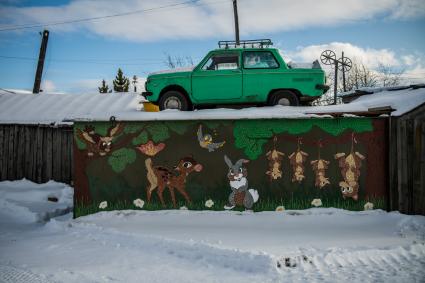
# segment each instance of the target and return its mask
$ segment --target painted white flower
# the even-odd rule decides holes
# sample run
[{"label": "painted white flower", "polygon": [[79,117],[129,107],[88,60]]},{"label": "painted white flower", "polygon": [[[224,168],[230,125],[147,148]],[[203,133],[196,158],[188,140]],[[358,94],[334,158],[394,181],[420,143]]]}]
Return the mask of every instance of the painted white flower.
[{"label": "painted white flower", "polygon": [[279,206],[275,208],[277,209],[274,211],[278,212],[282,212],[285,211],[285,207],[283,206]]},{"label": "painted white flower", "polygon": [[105,209],[107,206],[107,201],[104,201],[100,203],[99,206],[100,209]]},{"label": "painted white flower", "polygon": [[210,199],[209,199],[205,202],[205,206],[208,208],[211,208],[214,204],[214,202]]},{"label": "painted white flower", "polygon": [[370,202],[367,202],[364,206],[364,210],[373,210],[374,208],[374,204]]},{"label": "painted white flower", "polygon": [[143,208],[143,207],[145,203],[144,201],[140,199],[137,199],[133,201],[134,206],[138,207],[139,208]]},{"label": "painted white flower", "polygon": [[322,202],[321,199],[313,199],[313,202],[312,200],[311,205],[317,207],[322,206]]},{"label": "painted white flower", "polygon": [[182,210],[187,210],[189,209],[185,206],[183,206],[178,209]]}]

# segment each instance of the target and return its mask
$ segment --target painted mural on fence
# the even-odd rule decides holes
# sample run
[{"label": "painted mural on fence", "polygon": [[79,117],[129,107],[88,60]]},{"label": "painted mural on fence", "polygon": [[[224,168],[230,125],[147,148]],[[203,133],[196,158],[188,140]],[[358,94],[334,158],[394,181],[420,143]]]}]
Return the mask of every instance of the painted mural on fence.
[{"label": "painted mural on fence", "polygon": [[318,205],[337,207],[356,210],[362,209],[366,202],[373,203],[375,207],[384,208],[385,194],[387,186],[385,119],[347,118],[214,121],[96,122],[77,122],[74,127],[75,193],[75,217],[103,210],[122,209],[167,209],[260,210],[274,210],[283,206],[287,209],[300,209]]}]

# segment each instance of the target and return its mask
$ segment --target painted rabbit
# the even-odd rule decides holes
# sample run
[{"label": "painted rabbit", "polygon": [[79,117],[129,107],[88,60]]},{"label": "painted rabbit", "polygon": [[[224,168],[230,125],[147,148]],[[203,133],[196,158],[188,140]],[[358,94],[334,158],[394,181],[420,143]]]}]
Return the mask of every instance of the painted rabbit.
[{"label": "painted rabbit", "polygon": [[249,162],[249,160],[241,159],[239,160],[233,165],[230,159],[225,155],[224,159],[229,168],[229,172],[227,176],[229,180],[231,189],[232,191],[229,196],[228,200],[228,204],[223,207],[227,210],[233,209],[236,206],[244,206],[246,210],[251,210],[254,203],[258,202],[259,196],[258,191],[253,189],[248,189],[247,169],[242,165]]}]

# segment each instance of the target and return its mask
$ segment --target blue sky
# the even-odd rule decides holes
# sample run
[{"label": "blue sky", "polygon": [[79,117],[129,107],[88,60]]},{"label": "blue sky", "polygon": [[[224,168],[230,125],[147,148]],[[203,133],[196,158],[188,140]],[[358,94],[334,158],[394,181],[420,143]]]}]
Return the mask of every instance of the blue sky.
[{"label": "blue sky", "polygon": [[[47,26],[50,31],[42,88],[49,91],[78,92],[96,91],[96,87],[104,77],[110,85],[117,70],[120,66],[127,76],[146,77],[147,73],[165,68],[165,54],[184,57],[191,56],[196,64],[210,49],[216,48],[218,40],[233,39],[233,18],[231,0],[202,0],[193,3],[115,18],[75,24]],[[334,0],[314,1],[305,0],[293,1],[271,0],[258,1],[252,0],[239,0],[241,38],[269,38],[294,61],[310,61],[319,57],[322,50],[330,48],[338,52],[344,50],[346,55],[364,63],[373,69],[382,64],[405,70],[406,79],[425,82],[425,1],[380,0],[370,1],[361,0],[339,1]],[[110,0],[34,1],[7,0],[0,2],[0,29],[18,25],[46,23],[86,18],[160,7],[185,2],[181,0],[137,0],[115,1]],[[32,89],[41,37],[38,33],[44,28],[39,28],[0,32],[0,88]]]}]

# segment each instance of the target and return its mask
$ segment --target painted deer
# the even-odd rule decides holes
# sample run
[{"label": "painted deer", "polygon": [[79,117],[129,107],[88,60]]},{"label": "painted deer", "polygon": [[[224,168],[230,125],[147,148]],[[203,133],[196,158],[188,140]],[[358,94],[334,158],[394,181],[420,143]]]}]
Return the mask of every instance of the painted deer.
[{"label": "painted deer", "polygon": [[166,187],[170,192],[174,208],[177,208],[174,189],[181,193],[188,204],[192,203],[191,202],[190,198],[185,189],[187,176],[193,171],[200,172],[204,167],[191,157],[185,157],[179,160],[178,164],[174,167],[174,171],[162,166],[153,166],[151,158],[146,159],[145,163],[147,171],[147,178],[149,183],[146,189],[147,195],[147,202],[150,203],[152,193],[156,188],[158,196],[163,207],[165,207],[165,203],[163,197],[163,193]]},{"label": "painted deer", "polygon": [[322,188],[329,184],[330,184],[329,178],[326,177],[326,171],[330,162],[321,158],[320,156],[320,152],[322,145],[321,141],[319,141],[318,146],[318,159],[316,160],[311,161],[310,163],[312,166],[312,168],[315,173],[315,186],[319,188]]},{"label": "painted deer", "polygon": [[293,170],[293,173],[292,182],[298,181],[297,182],[301,183],[305,177],[304,174],[305,167],[303,165],[307,158],[308,154],[300,149],[301,140],[302,139],[298,138],[298,146],[297,151],[288,156],[291,165]]},{"label": "painted deer", "polygon": [[77,136],[79,137],[81,141],[85,143],[87,147],[87,154],[90,158],[96,155],[103,156],[107,155],[112,150],[113,142],[114,137],[118,136],[122,131],[124,129],[124,125],[120,123],[112,126],[107,130],[107,135],[103,136],[95,132],[95,126],[86,126],[84,130],[76,129]]},{"label": "painted deer", "polygon": [[341,174],[344,180],[339,183],[339,185],[344,199],[348,198],[352,198],[354,200],[358,200],[359,186],[358,179],[360,175],[360,171],[362,160],[366,159],[362,154],[354,150],[354,143],[358,143],[357,142],[354,137],[354,132],[352,135],[352,143],[350,155],[346,155],[345,153],[338,153],[334,156],[339,162],[339,166],[341,170]]},{"label": "painted deer", "polygon": [[275,180],[282,178],[282,172],[281,167],[282,169],[282,163],[284,155],[285,154],[277,150],[276,149],[276,144],[277,138],[275,135],[274,140],[274,146],[273,150],[267,152],[266,155],[268,162],[269,168],[266,174],[269,175],[270,181]]}]

